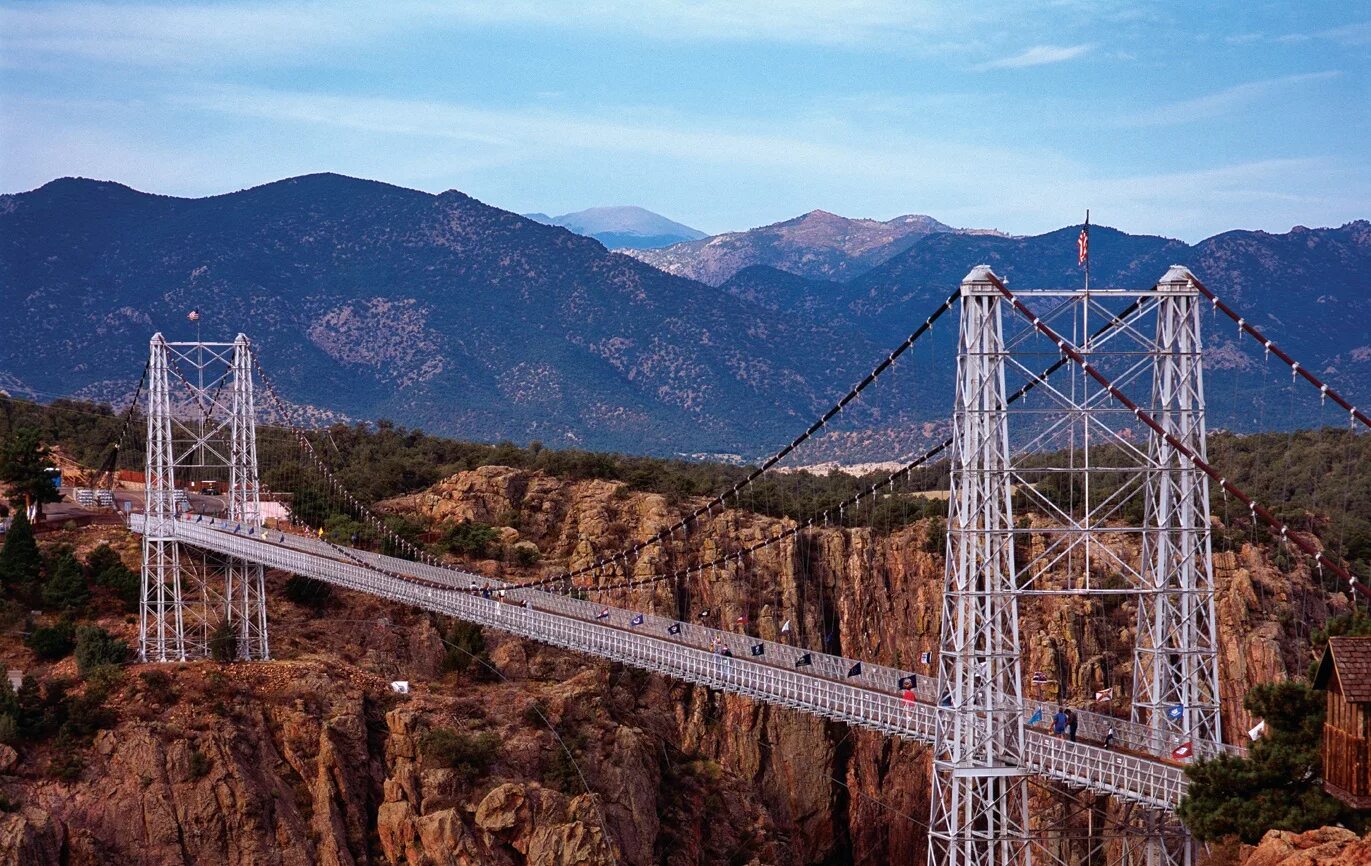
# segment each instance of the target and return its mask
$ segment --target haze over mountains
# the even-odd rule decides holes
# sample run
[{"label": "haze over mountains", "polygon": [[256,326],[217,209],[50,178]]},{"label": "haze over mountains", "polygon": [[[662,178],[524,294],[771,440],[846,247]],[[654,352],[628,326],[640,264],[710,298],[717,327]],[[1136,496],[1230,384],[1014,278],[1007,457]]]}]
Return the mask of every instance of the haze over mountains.
[{"label": "haze over mountains", "polygon": [[[436,195],[335,175],[311,175],[201,200],[148,195],[111,182],[63,179],[0,201],[0,386],[13,392],[118,399],[134,388],[154,330],[182,339],[192,334],[185,312],[200,309],[206,338],[249,334],[269,375],[289,400],[359,419],[388,418],[435,432],[488,441],[507,439],[646,453],[737,453],[752,458],[788,441],[880,359],[953,290],[972,264],[988,263],[1018,288],[1078,285],[1074,226],[1031,238],[957,232],[929,217],[879,223],[816,213],[729,238],[736,254],[707,274],[718,286],[666,273],[562,228],[540,224],[452,191]],[[1337,228],[1228,232],[1195,244],[1095,227],[1090,248],[1096,285],[1150,285],[1174,262],[1182,262],[1306,363],[1328,372],[1356,403],[1371,399],[1371,223],[1359,221]],[[950,314],[890,387],[883,381],[836,421],[837,434],[819,444],[814,459],[889,459],[939,435],[951,401],[956,316]],[[1318,421],[1291,417],[1287,401],[1250,385],[1261,356],[1235,344],[1230,326],[1207,324],[1211,427],[1257,428]]]},{"label": "haze over mountains", "polygon": [[562,226],[578,234],[595,238],[608,248],[651,249],[706,237],[705,233],[637,206],[616,206],[612,207],[595,207],[554,217],[541,213],[523,214],[526,218],[550,225]]}]

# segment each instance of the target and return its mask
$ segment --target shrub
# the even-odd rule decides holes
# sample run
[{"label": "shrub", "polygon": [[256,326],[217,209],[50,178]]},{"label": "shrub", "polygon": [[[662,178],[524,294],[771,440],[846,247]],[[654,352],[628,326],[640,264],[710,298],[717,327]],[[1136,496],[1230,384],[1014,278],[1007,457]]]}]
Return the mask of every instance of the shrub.
[{"label": "shrub", "polygon": [[174,703],[177,697],[171,676],[164,670],[154,669],[141,672],[139,676],[143,684],[144,691],[149,700],[159,704],[167,704]]},{"label": "shrub", "polygon": [[214,630],[209,639],[209,649],[211,657],[216,661],[227,663],[232,662],[237,658],[238,648],[238,634],[236,624],[224,618]]},{"label": "shrub", "polygon": [[489,525],[477,522],[464,521],[450,527],[443,536],[443,546],[450,552],[471,556],[477,558],[485,558],[488,554],[488,548],[498,537],[498,532]]},{"label": "shrub", "polygon": [[103,629],[95,626],[81,626],[76,629],[75,644],[75,656],[78,669],[83,675],[101,666],[122,664],[129,656],[129,648],[127,644],[115,638]]},{"label": "shrub", "polygon": [[28,637],[26,643],[39,659],[46,661],[55,661],[65,657],[72,652],[75,645],[75,627],[70,621],[64,620],[53,626],[36,628]]},{"label": "shrub", "polygon": [[198,780],[204,777],[209,771],[211,767],[211,763],[208,757],[198,749],[193,749],[190,754],[188,761],[188,769],[189,775],[192,780]]},{"label": "shrub", "polygon": [[499,736],[489,732],[471,735],[460,733],[449,728],[435,728],[424,734],[420,742],[420,750],[427,768],[450,768],[456,771],[459,778],[470,781],[483,775],[498,755],[500,744]]},{"label": "shrub", "polygon": [[320,609],[326,606],[332,595],[332,588],[330,584],[313,578],[299,575],[292,575],[285,584],[284,593],[288,600],[298,605],[315,609]]},{"label": "shrub", "polygon": [[531,542],[523,541],[515,545],[514,552],[516,563],[521,566],[527,567],[536,564],[541,558],[541,553],[536,545]]},{"label": "shrub", "polygon": [[91,578],[95,578],[106,570],[116,566],[124,566],[122,558],[117,552],[106,543],[102,543],[88,554],[85,565],[87,573]]},{"label": "shrub", "polygon": [[479,680],[493,677],[490,668],[491,662],[486,649],[483,632],[480,626],[462,621],[456,621],[448,632],[444,640],[448,648],[443,660],[441,668],[444,672],[452,671],[465,672],[471,671],[473,676]]},{"label": "shrub", "polygon": [[43,603],[50,609],[69,611],[75,610],[83,606],[89,598],[89,590],[80,565],[72,554],[66,553],[58,558],[49,578],[43,585],[41,593]]},{"label": "shrub", "polygon": [[19,729],[16,717],[11,713],[0,714],[0,743],[12,746],[18,742],[19,738]]}]

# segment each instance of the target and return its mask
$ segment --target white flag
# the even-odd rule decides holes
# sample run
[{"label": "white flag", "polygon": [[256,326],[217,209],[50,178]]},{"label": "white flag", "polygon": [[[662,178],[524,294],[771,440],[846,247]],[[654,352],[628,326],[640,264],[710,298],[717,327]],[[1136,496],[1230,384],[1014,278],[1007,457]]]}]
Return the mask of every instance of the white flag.
[{"label": "white flag", "polygon": [[790,633],[791,629],[791,622],[788,618],[783,624],[780,631],[781,634],[786,634]]},{"label": "white flag", "polygon": [[1095,692],[1095,699],[1097,702],[1102,701],[1107,701],[1112,700],[1112,687],[1111,687]]},{"label": "white flag", "polygon": [[1251,739],[1255,741],[1264,733],[1265,725],[1264,719],[1248,731],[1248,734]]}]

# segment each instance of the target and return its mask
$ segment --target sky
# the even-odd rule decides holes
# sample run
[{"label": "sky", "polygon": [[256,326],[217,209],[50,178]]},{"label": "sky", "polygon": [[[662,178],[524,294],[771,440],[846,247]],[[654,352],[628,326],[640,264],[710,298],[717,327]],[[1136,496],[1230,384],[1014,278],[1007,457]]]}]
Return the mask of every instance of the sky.
[{"label": "sky", "polygon": [[333,171],[435,192],[455,188],[509,211],[562,213],[599,205],[636,204],[711,233],[771,223],[818,208],[858,218],[926,213],[953,225],[1031,234],[1079,222],[1088,206],[1094,222],[1193,241],[1235,227],[1278,231],[1371,218],[1371,2],[1118,2],[1114,0],[697,0],[553,0],[105,3],[0,0],[0,192],[19,192],[68,175],[115,180],[145,191],[186,196],[218,194],[304,173]]}]

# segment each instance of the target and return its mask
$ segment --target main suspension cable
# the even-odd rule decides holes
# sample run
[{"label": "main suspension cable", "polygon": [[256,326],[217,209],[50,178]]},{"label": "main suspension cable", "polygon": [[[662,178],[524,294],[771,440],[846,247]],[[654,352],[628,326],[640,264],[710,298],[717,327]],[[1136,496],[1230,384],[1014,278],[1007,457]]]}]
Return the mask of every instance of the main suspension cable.
[{"label": "main suspension cable", "polygon": [[1322,396],[1331,399],[1364,426],[1371,428],[1371,418],[1352,404],[1339,393],[1308,370],[1225,303],[1198,279],[1191,274],[1188,279],[1202,295],[1210,301],[1214,308],[1222,312],[1235,322],[1242,333],[1246,333],[1260,343],[1264,349],[1274,355],[1291,368],[1293,374],[1297,374],[1319,390]]}]

